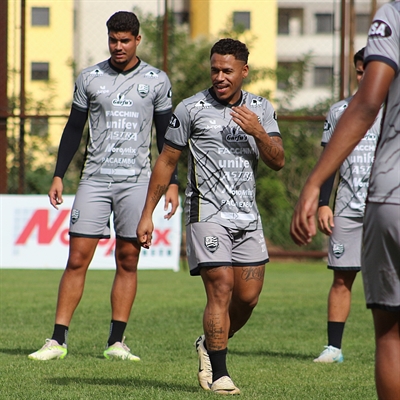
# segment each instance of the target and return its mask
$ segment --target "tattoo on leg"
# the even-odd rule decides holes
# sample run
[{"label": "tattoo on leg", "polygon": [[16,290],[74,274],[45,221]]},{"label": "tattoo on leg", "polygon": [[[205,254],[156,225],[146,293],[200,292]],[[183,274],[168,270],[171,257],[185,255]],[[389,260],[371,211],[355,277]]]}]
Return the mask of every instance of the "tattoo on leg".
[{"label": "tattoo on leg", "polygon": [[221,350],[226,347],[224,341],[224,330],[220,322],[220,318],[219,314],[215,314],[215,315],[210,316],[208,321],[207,322],[207,331],[208,335],[213,343],[213,351]]},{"label": "tattoo on leg", "polygon": [[256,267],[243,267],[242,269],[242,273],[241,275],[243,280],[248,281],[254,279],[254,280],[263,281],[264,277],[265,269],[263,266],[258,266]]}]

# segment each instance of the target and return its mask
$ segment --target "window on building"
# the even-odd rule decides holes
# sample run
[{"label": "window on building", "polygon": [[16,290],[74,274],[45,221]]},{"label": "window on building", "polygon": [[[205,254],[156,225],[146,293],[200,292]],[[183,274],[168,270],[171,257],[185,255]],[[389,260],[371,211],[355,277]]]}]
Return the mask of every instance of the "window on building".
[{"label": "window on building", "polygon": [[299,35],[303,34],[303,9],[293,9],[280,8],[278,11],[278,35]]},{"label": "window on building", "polygon": [[31,12],[31,20],[32,26],[49,26],[50,13],[50,9],[47,7],[32,7]]},{"label": "window on building", "polygon": [[314,68],[314,86],[320,87],[325,86],[330,86],[333,82],[333,67],[327,66],[329,67],[323,66],[317,66],[315,67]]},{"label": "window on building", "polygon": [[185,11],[181,11],[183,12],[173,12],[174,21],[179,25],[183,25],[184,24],[189,23],[189,12]]},{"label": "window on building", "polygon": [[356,34],[362,34],[367,35],[371,24],[371,18],[369,14],[356,14]]},{"label": "window on building", "polygon": [[234,12],[233,15],[233,23],[235,28],[239,27],[243,29],[248,30],[251,28],[251,13],[249,12]]},{"label": "window on building", "polygon": [[31,80],[49,80],[49,63],[45,62],[32,62],[31,65]]},{"label": "window on building", "polygon": [[333,14],[332,14],[326,13],[328,14],[316,14],[316,33],[321,34],[329,34],[333,33],[334,22],[334,18]]},{"label": "window on building", "polygon": [[49,130],[49,125],[48,118],[44,117],[42,118],[32,118],[31,123],[31,135],[39,136],[40,137],[44,137],[48,136]]}]

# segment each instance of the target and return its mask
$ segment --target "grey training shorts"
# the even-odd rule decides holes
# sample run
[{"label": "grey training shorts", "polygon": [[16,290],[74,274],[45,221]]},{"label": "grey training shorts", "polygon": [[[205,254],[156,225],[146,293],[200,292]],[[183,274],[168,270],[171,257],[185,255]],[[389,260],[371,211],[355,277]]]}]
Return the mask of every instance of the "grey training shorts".
[{"label": "grey training shorts", "polygon": [[363,249],[362,260],[362,271],[367,308],[378,308],[389,311],[400,311],[400,206],[396,204],[390,204],[368,203],[366,209],[364,220]]},{"label": "grey training shorts", "polygon": [[108,183],[89,180],[81,180],[74,201],[71,212],[70,223],[70,235],[73,236],[93,238],[110,238],[110,216],[113,212],[113,220],[116,237],[120,239],[132,240],[136,239],[136,230],[142,211],[147,193],[148,183]]},{"label": "grey training shorts", "polygon": [[200,275],[200,269],[206,267],[231,266],[254,266],[263,265],[269,261],[268,251],[262,229],[251,231],[238,230],[227,228],[215,223],[203,222],[198,222],[187,225],[186,230],[186,240],[187,254],[191,275]]},{"label": "grey training shorts", "polygon": [[334,216],[334,226],[332,230],[332,234],[329,239],[328,258],[328,269],[339,270],[360,271],[361,267],[361,253],[362,241],[363,217],[346,217]]}]

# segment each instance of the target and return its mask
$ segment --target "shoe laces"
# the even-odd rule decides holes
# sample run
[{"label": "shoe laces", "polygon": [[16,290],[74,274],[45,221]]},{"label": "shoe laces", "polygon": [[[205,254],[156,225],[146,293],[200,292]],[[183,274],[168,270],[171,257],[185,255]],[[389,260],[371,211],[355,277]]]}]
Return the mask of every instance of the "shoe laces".
[{"label": "shoe laces", "polygon": [[[51,343],[55,340],[47,338],[45,341],[45,343],[42,348],[43,349],[49,348],[55,345]],[[59,345],[58,343],[57,341],[57,345]]]},{"label": "shoe laces", "polygon": [[126,337],[124,336],[121,343],[122,348],[126,351],[130,353],[130,349],[124,342]]}]

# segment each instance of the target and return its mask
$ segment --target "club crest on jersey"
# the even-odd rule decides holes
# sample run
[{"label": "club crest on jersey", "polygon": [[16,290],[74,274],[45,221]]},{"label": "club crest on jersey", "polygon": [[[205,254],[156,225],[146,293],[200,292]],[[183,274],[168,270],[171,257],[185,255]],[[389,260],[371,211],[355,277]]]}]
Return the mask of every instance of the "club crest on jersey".
[{"label": "club crest on jersey", "polygon": [[205,237],[204,238],[204,242],[206,249],[212,253],[214,253],[219,247],[219,241],[218,237],[214,236],[207,236]]},{"label": "club crest on jersey", "polygon": [[344,246],[345,245],[337,243],[339,244],[333,244],[333,248],[332,248],[334,256],[337,258],[340,258],[344,253]]},{"label": "club crest on jersey", "polygon": [[90,75],[98,76],[102,76],[104,73],[98,68],[96,68],[96,69],[90,72]]},{"label": "club crest on jersey", "polygon": [[253,107],[260,107],[262,104],[262,98],[260,97],[259,96],[256,100],[255,98],[251,100],[250,106]]},{"label": "club crest on jersey", "polygon": [[76,209],[72,209],[71,212],[71,223],[74,224],[77,222],[80,216],[80,211]]},{"label": "club crest on jersey", "polygon": [[326,120],[325,119],[324,126],[323,130],[326,131],[330,130],[331,126],[331,124]]},{"label": "club crest on jersey", "polygon": [[145,77],[153,79],[158,79],[159,75],[155,72],[154,71],[150,71],[146,73],[145,76]]},{"label": "club crest on jersey", "polygon": [[201,100],[199,101],[195,104],[196,109],[197,108],[210,108],[211,106],[211,104],[203,100]]},{"label": "club crest on jersey", "polygon": [[392,33],[392,31],[390,27],[384,21],[378,20],[374,20],[376,21],[373,21],[368,33],[369,38],[370,37],[381,38],[390,37]]},{"label": "club crest on jersey", "polygon": [[113,106],[122,107],[129,107],[133,105],[133,101],[124,97],[126,96],[118,92],[117,97],[117,98],[112,100],[112,104]]},{"label": "club crest on jersey", "polygon": [[146,84],[139,84],[137,88],[138,94],[143,98],[147,96],[150,90],[150,86]]},{"label": "club crest on jersey", "polygon": [[169,123],[169,127],[173,129],[176,129],[180,127],[180,122],[178,118],[175,114],[173,114],[170,119]]}]

